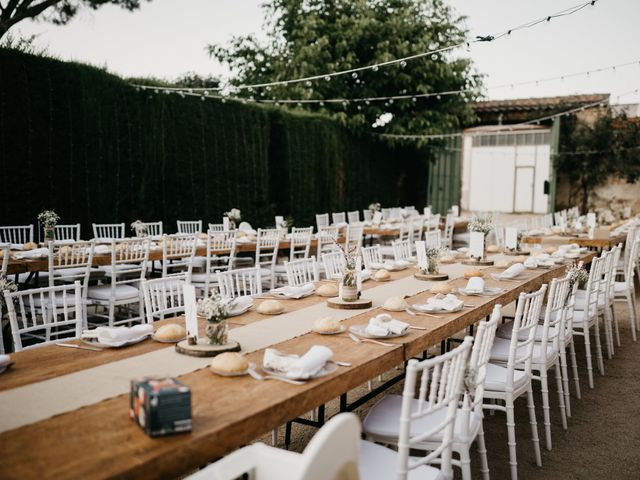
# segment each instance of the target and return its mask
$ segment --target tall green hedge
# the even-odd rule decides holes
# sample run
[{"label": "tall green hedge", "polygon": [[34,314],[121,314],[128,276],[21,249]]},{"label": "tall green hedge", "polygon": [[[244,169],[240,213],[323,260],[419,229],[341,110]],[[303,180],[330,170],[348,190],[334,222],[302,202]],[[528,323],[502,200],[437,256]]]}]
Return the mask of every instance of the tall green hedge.
[{"label": "tall green hedge", "polygon": [[168,232],[175,229],[175,219],[200,219],[218,224],[224,211],[237,206],[247,220],[258,226],[273,224],[273,214],[291,215],[300,225],[313,223],[315,212],[363,209],[373,200],[388,205],[408,204],[423,205],[426,197],[427,158],[425,151],[404,147],[391,147],[372,136],[353,134],[325,117],[242,104],[136,90],[121,79],[93,67],[0,49],[0,225],[34,223],[39,210],[55,207],[65,223],[82,223],[85,238],[90,236],[90,222],[164,221]]}]

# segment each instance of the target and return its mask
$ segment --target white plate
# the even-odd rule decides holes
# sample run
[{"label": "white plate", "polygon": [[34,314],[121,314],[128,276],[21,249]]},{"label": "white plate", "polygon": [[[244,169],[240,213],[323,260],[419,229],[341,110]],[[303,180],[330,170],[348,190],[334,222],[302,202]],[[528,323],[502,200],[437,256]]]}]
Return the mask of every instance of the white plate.
[{"label": "white plate", "polygon": [[286,292],[285,289],[288,287],[281,287],[270,291],[268,294],[289,299],[299,299],[307,297],[312,295],[315,293],[315,289],[311,291],[303,293],[300,295],[293,295]]},{"label": "white plate", "polygon": [[230,312],[229,313],[229,317],[237,316],[242,314],[252,308],[253,304],[254,303],[252,303],[247,306],[243,308],[237,309],[235,309]]},{"label": "white plate", "polygon": [[[321,370],[317,373],[307,378],[298,378],[290,377],[286,375],[281,372],[268,368],[263,365],[262,370],[269,375],[271,375],[285,379],[303,381],[322,377],[330,374],[336,371],[338,367],[338,365],[330,360],[329,360]],[[299,358],[297,355],[289,355],[293,357]]]},{"label": "white plate", "polygon": [[230,377],[237,376],[243,376],[248,374],[250,369],[251,370],[255,370],[257,364],[253,363],[249,363],[248,367],[245,371],[241,372],[225,372],[217,370],[211,367],[210,368],[211,371],[217,375],[222,376]]},{"label": "white plate", "polygon": [[468,292],[464,288],[460,288],[459,287],[458,292],[465,295],[478,296],[491,296],[496,295],[503,292],[505,290],[504,289],[496,287],[485,287],[484,291],[482,293]]},{"label": "white plate", "polygon": [[400,337],[406,335],[406,333],[402,334],[397,334],[391,333],[387,335],[383,336],[372,335],[366,332],[367,325],[353,325],[349,327],[349,331],[360,337],[372,339],[387,339]]},{"label": "white plate", "polygon": [[438,312],[445,313],[454,313],[463,310],[464,306],[462,304],[459,308],[452,310],[447,310],[443,308],[436,307],[432,305],[424,303],[426,304],[416,304],[410,305],[410,308],[418,312],[427,313],[434,313]]},{"label": "white plate", "polygon": [[81,338],[81,341],[86,344],[89,345],[101,348],[119,348],[139,343],[151,336],[150,334],[145,334],[145,335],[128,341],[121,345],[116,346],[104,344],[99,342],[97,338]]},{"label": "white plate", "polygon": [[565,256],[566,259],[575,259],[580,258],[581,254],[579,253],[574,253],[568,252],[570,253],[566,253]]},{"label": "white plate", "polygon": [[[523,281],[531,277],[527,276],[523,276],[522,273],[513,277],[502,277],[501,274],[491,273],[491,277],[496,280],[500,281],[501,280],[506,280]],[[535,267],[527,267],[525,264],[525,268],[537,268]]]},{"label": "white plate", "polygon": [[346,331],[346,327],[344,325],[340,325],[340,328],[334,331],[326,332],[322,332],[314,330],[312,331],[315,333],[323,335],[333,335],[337,334],[342,333],[345,331]]}]

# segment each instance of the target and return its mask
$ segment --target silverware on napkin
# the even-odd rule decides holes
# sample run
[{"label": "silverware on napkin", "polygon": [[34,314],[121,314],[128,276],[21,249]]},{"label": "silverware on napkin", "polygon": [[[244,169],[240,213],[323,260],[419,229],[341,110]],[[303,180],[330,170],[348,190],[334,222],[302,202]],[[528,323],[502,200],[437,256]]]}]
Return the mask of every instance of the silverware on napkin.
[{"label": "silverware on napkin", "polygon": [[73,348],[91,351],[98,352],[104,351],[102,350],[104,349],[88,346],[83,346],[74,344],[62,343],[55,343],[56,346]]}]

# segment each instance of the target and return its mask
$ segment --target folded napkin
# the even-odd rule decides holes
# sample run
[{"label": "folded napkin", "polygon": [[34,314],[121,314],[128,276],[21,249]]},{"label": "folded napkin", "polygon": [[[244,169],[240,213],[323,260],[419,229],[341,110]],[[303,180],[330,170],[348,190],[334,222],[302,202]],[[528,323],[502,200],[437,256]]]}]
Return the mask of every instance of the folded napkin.
[{"label": "folded napkin", "polygon": [[283,294],[288,297],[298,299],[307,296],[311,294],[315,291],[315,284],[311,282],[300,286],[287,286],[280,288],[274,290],[275,292]]},{"label": "folded napkin", "polygon": [[49,253],[48,248],[37,248],[32,250],[26,251],[22,251],[13,255],[17,259],[24,259],[41,258],[48,257]]},{"label": "folded napkin", "polygon": [[237,314],[245,310],[250,307],[253,303],[253,298],[250,296],[242,296],[235,298],[232,302],[232,308],[230,314]]},{"label": "folded napkin", "polygon": [[469,280],[465,289],[467,292],[474,293],[481,293],[484,291],[485,281],[480,277],[473,277],[469,279]]},{"label": "folded napkin", "polygon": [[241,243],[243,244],[252,243],[252,239],[248,237],[244,236],[246,237],[237,237],[236,239],[236,243]]},{"label": "folded napkin", "polygon": [[358,272],[358,279],[361,283],[362,282],[369,279],[372,275],[371,271],[367,269],[364,269]]},{"label": "folded napkin", "polygon": [[[22,244],[15,244],[13,243],[8,245],[10,245],[10,250],[23,250],[24,245]],[[8,244],[4,243],[6,244],[2,244],[2,246],[6,246]]]},{"label": "folded napkin", "polygon": [[458,310],[462,308],[465,303],[454,295],[450,294],[445,295],[439,294],[433,297],[432,297],[427,300],[427,305],[429,307],[425,310],[437,310],[454,311]]},{"label": "folded napkin", "polygon": [[380,314],[370,319],[366,329],[366,331],[369,335],[382,336],[393,334],[402,335],[409,329],[410,325],[404,322],[394,319],[388,314]]},{"label": "folded napkin", "polygon": [[[525,266],[521,263],[515,263],[509,267],[503,272],[500,274],[500,278],[511,279],[516,277],[521,274],[525,270]],[[531,260],[532,258],[527,259]]]},{"label": "folded napkin", "polygon": [[[538,260],[544,261],[544,259],[542,259],[534,257],[530,257],[525,260],[523,267],[532,268],[537,268],[538,264]],[[500,276],[503,278],[510,278],[508,277],[503,277],[501,276],[505,274],[504,273]]]},{"label": "folded napkin", "polygon": [[0,368],[2,368],[9,364],[10,363],[10,359],[9,355],[1,354],[0,355]]},{"label": "folded napkin", "polygon": [[254,229],[252,227],[248,222],[241,222],[238,227],[238,230],[251,235],[256,235],[257,233],[258,232]]},{"label": "folded napkin", "polygon": [[140,339],[153,334],[153,326],[150,324],[140,324],[130,327],[98,327],[82,334],[88,338],[89,338],[95,333],[97,340],[102,344],[114,347],[118,347],[132,341]]},{"label": "folded napkin", "polygon": [[111,247],[106,245],[98,245],[94,247],[94,254],[109,254],[111,251]]},{"label": "folded napkin", "polygon": [[263,366],[267,368],[283,374],[287,377],[293,379],[308,379],[319,373],[324,367],[327,362],[332,358],[333,353],[328,347],[317,345],[313,345],[310,350],[300,357],[283,354],[277,350],[272,348],[266,348],[263,359]]}]

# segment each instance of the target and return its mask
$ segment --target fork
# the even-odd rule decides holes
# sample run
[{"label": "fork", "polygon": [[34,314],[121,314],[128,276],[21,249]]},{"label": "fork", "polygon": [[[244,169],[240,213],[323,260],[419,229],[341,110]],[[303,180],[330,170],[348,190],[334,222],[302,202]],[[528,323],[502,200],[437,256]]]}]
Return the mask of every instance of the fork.
[{"label": "fork", "polygon": [[424,312],[416,311],[412,311],[409,307],[408,309],[407,307],[406,312],[413,316],[419,315],[434,318],[441,319],[442,317],[440,316]]},{"label": "fork", "polygon": [[260,381],[269,380],[276,380],[295,385],[303,385],[307,382],[302,381],[294,380],[282,377],[271,375],[262,375],[253,369],[248,369],[249,375],[255,379]]},{"label": "fork", "polygon": [[355,335],[351,333],[349,333],[349,337],[355,342],[360,344],[363,343],[371,343],[383,346],[393,347],[398,346],[395,344],[387,343],[372,339],[362,338],[360,338]]}]

